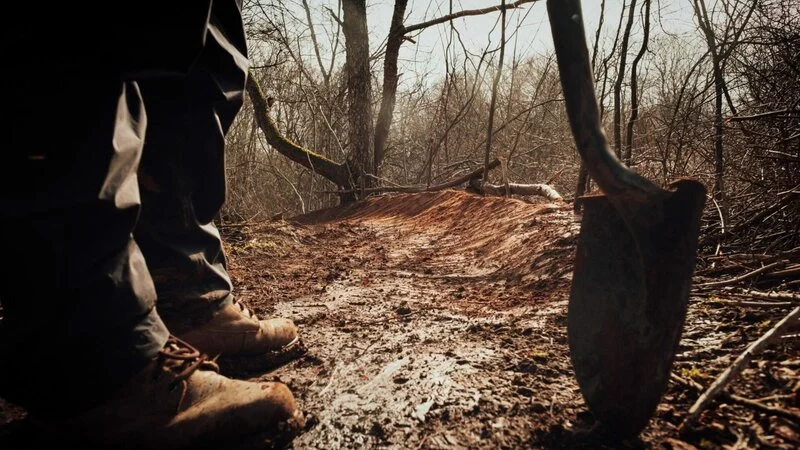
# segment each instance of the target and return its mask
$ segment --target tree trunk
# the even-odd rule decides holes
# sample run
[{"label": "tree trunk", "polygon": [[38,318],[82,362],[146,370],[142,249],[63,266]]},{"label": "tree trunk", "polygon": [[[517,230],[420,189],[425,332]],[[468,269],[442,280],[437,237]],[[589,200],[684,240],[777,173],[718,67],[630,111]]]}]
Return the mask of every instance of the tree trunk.
[{"label": "tree trunk", "polygon": [[372,166],[373,128],[371,109],[371,85],[369,61],[369,47],[365,0],[343,0],[343,27],[346,43],[346,63],[349,134],[349,140],[351,151],[349,159],[350,165],[354,169],[357,186],[364,188],[370,185],[371,181],[367,174]]},{"label": "tree trunk", "polygon": [[585,162],[581,161],[578,177],[578,181],[575,194],[575,198],[573,201],[573,209],[576,213],[580,211],[582,203],[578,201],[578,198],[582,196],[587,192],[589,185],[589,178],[588,169],[585,164]]},{"label": "tree trunk", "polygon": [[493,82],[490,103],[487,137],[485,152],[484,165],[483,182],[488,182],[488,173],[489,169],[490,155],[492,144],[494,115],[495,115],[498,86],[502,74],[502,70],[505,48],[506,26],[506,1],[502,0],[501,5],[502,10],[501,15],[501,36],[499,60]]},{"label": "tree trunk", "polygon": [[626,140],[626,147],[624,157],[624,161],[627,166],[631,165],[634,127],[636,121],[638,117],[638,77],[637,73],[638,65],[645,54],[647,50],[649,36],[651,0],[645,0],[644,10],[643,40],[639,51],[633,62],[631,70],[631,114],[627,125]]},{"label": "tree trunk", "polygon": [[636,0],[631,0],[628,18],[621,45],[620,52],[620,58],[619,69],[614,88],[614,148],[616,156],[621,159],[622,140],[621,135],[621,97],[622,83],[624,78],[630,33],[634,18],[635,12]]},{"label": "tree trunk", "polygon": [[395,103],[398,80],[398,64],[399,51],[403,41],[405,32],[403,21],[408,0],[396,0],[389,32],[384,60],[384,67],[383,84],[381,104],[375,127],[373,173],[376,177],[380,177],[380,168],[385,152],[386,143],[390,130]]},{"label": "tree trunk", "polygon": [[[585,162],[581,160],[579,171],[578,180],[575,193],[575,199],[573,202],[573,209],[577,214],[581,209],[581,203],[576,200],[585,194],[589,190],[590,180]],[[594,72],[598,52],[601,33],[604,21],[606,0],[601,0],[600,13],[598,27],[596,31],[592,57],[592,69]],[[607,73],[607,60],[604,64],[606,75]],[[602,94],[599,100],[602,106]],[[602,118],[602,109],[601,111],[601,120]]]},{"label": "tree trunk", "polygon": [[323,82],[326,87],[329,86],[330,80],[330,73],[325,68],[321,56],[320,49],[311,15],[311,11],[309,6],[307,0],[302,0],[302,4],[305,12],[309,31],[313,46],[314,51],[318,65],[318,66],[323,77]]},{"label": "tree trunk", "polygon": [[725,200],[724,177],[724,151],[723,142],[724,128],[722,107],[723,101],[723,85],[724,81],[721,66],[716,56],[712,55],[713,59],[713,66],[715,90],[715,115],[714,119],[715,137],[714,153],[715,157],[715,181],[713,189],[713,194],[715,199],[719,205],[725,223],[728,223],[729,216],[727,210],[727,203]]},{"label": "tree trunk", "polygon": [[723,140],[724,132],[724,126],[722,106],[723,100],[724,77],[720,52],[717,46],[716,38],[705,4],[703,0],[694,0],[694,7],[700,28],[704,34],[712,60],[712,67],[714,79],[715,105],[714,121],[715,137],[714,151],[715,167],[715,182],[713,188],[713,196],[720,208],[723,222],[729,224],[729,217],[724,185],[724,173],[725,169]]}]

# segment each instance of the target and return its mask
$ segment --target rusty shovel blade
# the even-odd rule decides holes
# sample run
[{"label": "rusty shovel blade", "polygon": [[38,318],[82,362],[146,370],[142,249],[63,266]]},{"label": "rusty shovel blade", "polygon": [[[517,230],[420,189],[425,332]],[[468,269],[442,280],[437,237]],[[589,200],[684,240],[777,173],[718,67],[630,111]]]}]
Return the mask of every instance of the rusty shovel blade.
[{"label": "rusty shovel blade", "polygon": [[567,114],[578,151],[590,174],[605,195],[581,198],[584,209],[568,309],[568,337],[572,364],[583,396],[602,429],[621,438],[636,435],[646,426],[665,389],[684,322],[695,261],[701,214],[705,201],[705,188],[699,181],[684,179],[662,188],[624,166],[610,150],[600,120],[579,0],[547,0],[547,6]]},{"label": "rusty shovel blade", "polygon": [[695,261],[699,220],[705,199],[705,188],[694,180],[679,180],[659,201],[661,213],[642,218],[650,223],[639,223],[650,232],[644,234],[631,230],[606,195],[582,198],[584,208],[568,309],[568,339],[572,364],[582,393],[591,411],[604,430],[616,436],[627,437],[638,434],[647,424],[657,406],[666,387],[684,322]]}]

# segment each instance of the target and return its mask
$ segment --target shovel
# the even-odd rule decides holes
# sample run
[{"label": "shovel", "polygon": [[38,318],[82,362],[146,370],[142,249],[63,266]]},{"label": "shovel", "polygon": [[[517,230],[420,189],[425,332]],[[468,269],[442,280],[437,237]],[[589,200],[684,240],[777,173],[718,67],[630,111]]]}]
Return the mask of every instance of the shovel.
[{"label": "shovel", "polygon": [[647,425],[665,390],[685,319],[692,276],[694,271],[701,215],[707,191],[699,181],[682,178],[662,188],[623,166],[610,150],[600,123],[579,0],[547,0],[547,6],[568,117],[578,150],[591,175],[604,194],[579,198],[584,208],[569,301],[567,326],[571,360],[581,392],[600,429],[613,437],[626,438],[637,435]]}]

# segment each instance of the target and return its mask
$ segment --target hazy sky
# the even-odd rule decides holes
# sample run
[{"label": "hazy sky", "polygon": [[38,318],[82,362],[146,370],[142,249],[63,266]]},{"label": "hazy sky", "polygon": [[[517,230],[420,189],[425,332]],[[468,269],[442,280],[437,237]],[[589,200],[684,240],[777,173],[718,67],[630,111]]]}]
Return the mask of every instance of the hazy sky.
[{"label": "hazy sky", "polygon": [[[506,52],[506,63],[511,61],[515,50],[518,59],[537,54],[552,52],[552,42],[544,0],[507,12],[507,34],[509,41]],[[416,75],[425,75],[435,78],[443,73],[445,48],[451,31],[448,24],[439,24],[412,35],[416,43],[407,42],[402,45],[400,57],[400,73],[406,73],[406,80],[414,79]],[[452,22],[470,52],[479,56],[491,41],[490,49],[496,49],[500,40],[499,12],[479,16],[463,17]],[[652,36],[667,32],[674,34],[694,34],[693,14],[690,0],[653,0],[653,17],[651,27]],[[383,43],[388,32],[394,0],[367,0],[370,45],[374,51]],[[405,23],[409,25],[449,14],[450,0],[409,0]],[[603,34],[607,46],[611,43],[619,21],[620,10],[624,0],[606,0]],[[598,25],[601,0],[583,0],[582,5],[587,34],[592,42]],[[337,7],[337,0],[308,0],[314,15],[314,22],[320,28],[331,20],[325,6],[335,11]],[[452,0],[453,11],[482,8],[499,4],[500,0]],[[295,16],[305,20],[299,0],[291,0],[285,3],[297,12]],[[641,22],[637,18],[630,48],[633,53],[638,49],[637,37]],[[637,15],[643,1],[639,0],[637,4]],[[463,53],[459,45],[456,49],[460,57]],[[323,36],[323,29],[318,29],[317,33]]]},{"label": "hazy sky", "polygon": [[[552,40],[544,0],[510,11],[507,16],[507,34],[519,27],[518,35],[513,36],[507,47],[508,62],[511,58],[510,52],[516,44],[517,56],[549,52],[552,48]],[[491,38],[493,49],[499,44],[500,34],[498,20],[501,14],[494,13],[485,15],[460,18],[453,23],[460,33],[462,40],[471,45],[472,52],[481,53]],[[430,55],[434,64],[443,56],[450,28],[446,25],[439,25],[422,31],[417,37],[417,44],[404,43],[402,58],[423,61]],[[689,0],[662,0],[653,2],[653,9],[660,8],[661,24],[653,23],[653,33],[659,33],[659,26],[672,33],[683,33],[694,29],[692,9]],[[388,30],[393,4],[391,0],[368,2],[371,37],[375,45],[383,40]],[[412,24],[449,14],[449,0],[427,1],[409,0],[406,24]],[[600,0],[583,0],[582,5],[587,35],[593,36],[597,28],[600,14]],[[606,0],[604,31],[609,33],[608,40],[612,39],[618,23],[623,0]],[[499,4],[498,0],[453,0],[453,10],[474,9]],[[494,27],[494,32],[489,34]]]}]

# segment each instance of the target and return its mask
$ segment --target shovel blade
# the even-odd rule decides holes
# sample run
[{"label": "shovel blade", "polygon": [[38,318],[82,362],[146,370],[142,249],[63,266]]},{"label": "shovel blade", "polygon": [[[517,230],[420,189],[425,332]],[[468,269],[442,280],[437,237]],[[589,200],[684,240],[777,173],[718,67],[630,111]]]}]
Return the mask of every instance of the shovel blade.
[{"label": "shovel blade", "polygon": [[[621,438],[635,436],[646,426],[665,390],[685,319],[692,276],[695,265],[700,218],[705,200],[705,188],[695,180],[679,180],[660,198],[651,200],[644,210],[650,212],[634,218],[622,216],[606,195],[582,198],[584,207],[568,310],[568,337],[572,364],[584,399],[603,430]],[[636,223],[637,232],[628,227]]]}]

